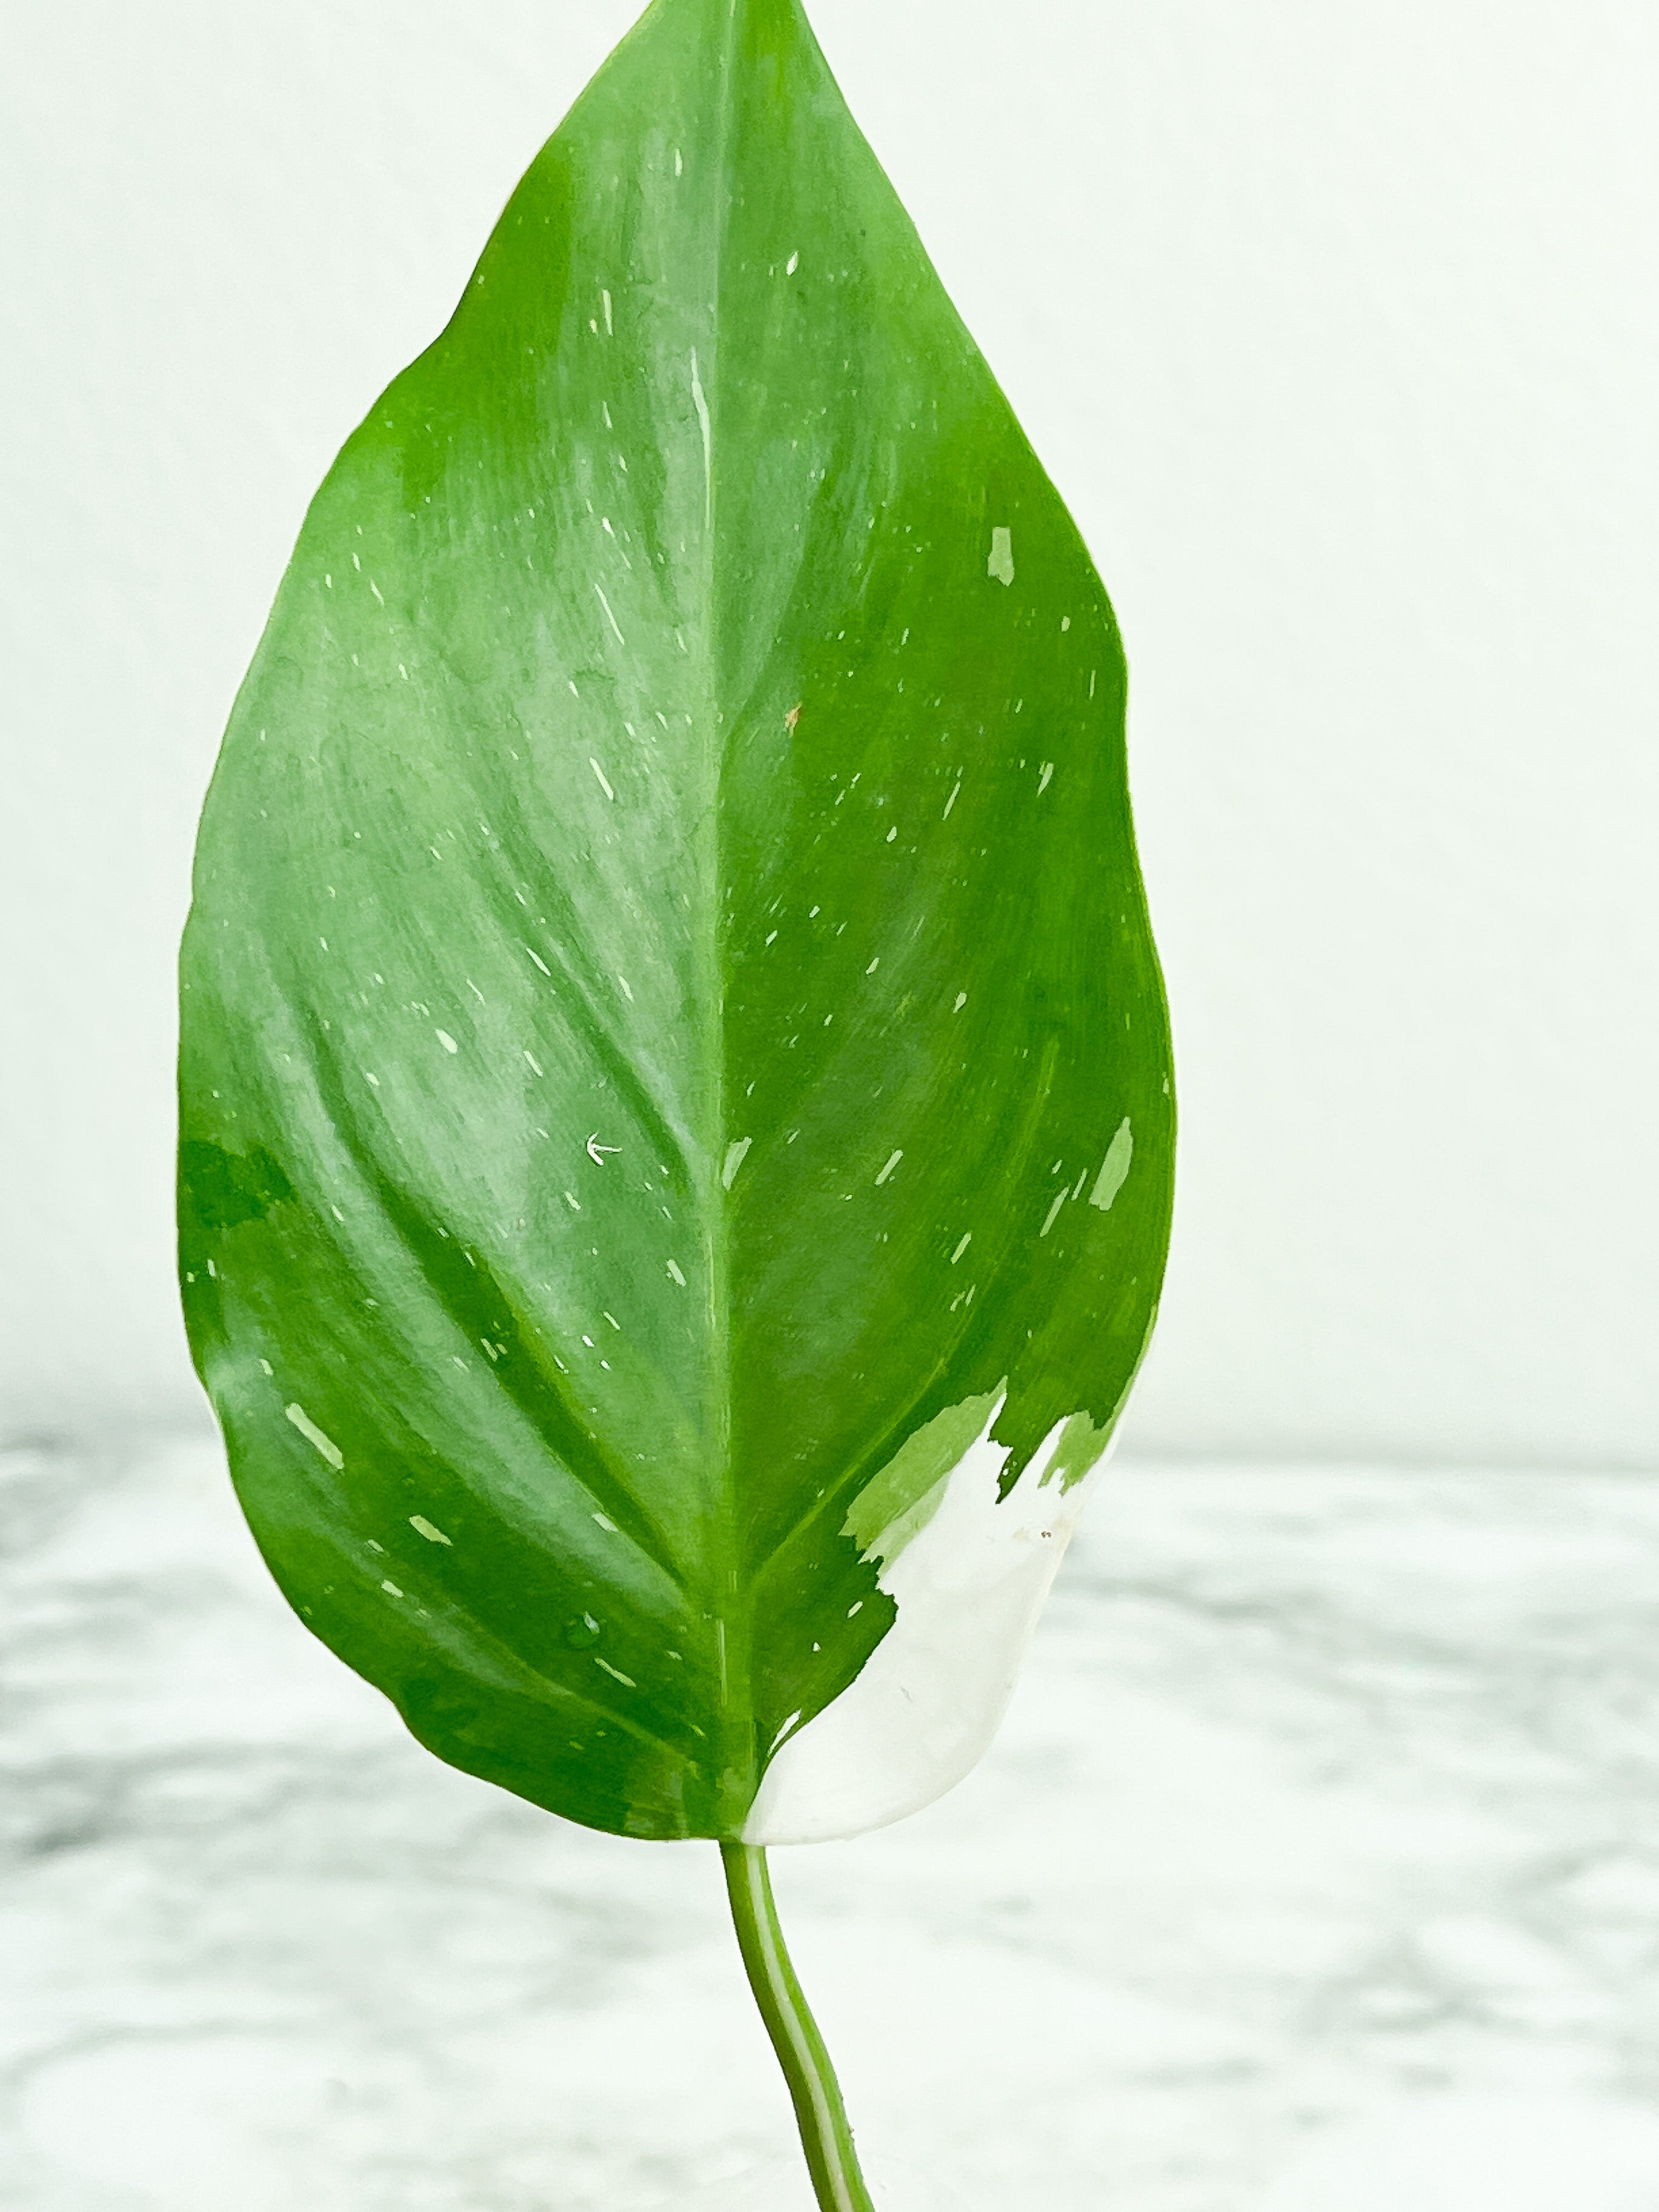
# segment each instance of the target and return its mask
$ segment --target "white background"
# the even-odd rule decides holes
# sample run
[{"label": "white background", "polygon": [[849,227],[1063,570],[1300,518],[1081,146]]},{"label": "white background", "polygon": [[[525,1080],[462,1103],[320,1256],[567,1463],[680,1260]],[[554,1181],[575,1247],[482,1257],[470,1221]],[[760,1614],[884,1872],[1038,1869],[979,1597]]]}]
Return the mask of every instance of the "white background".
[{"label": "white background", "polygon": [[[1656,1194],[1656,430],[1659,13],[1645,0],[817,0],[814,21],[853,105],[1098,558],[1130,646],[1133,766],[1145,859],[1176,1012],[1184,1116],[1183,1182],[1165,1322],[1133,1425],[1139,1451],[1659,1465],[1659,1200]],[[201,1419],[170,1286],[172,969],[197,808],[222,722],[312,489],[378,389],[440,328],[510,186],[633,13],[631,0],[58,0],[9,11],[0,104],[0,502],[4,830],[0,882],[0,1431]]]}]

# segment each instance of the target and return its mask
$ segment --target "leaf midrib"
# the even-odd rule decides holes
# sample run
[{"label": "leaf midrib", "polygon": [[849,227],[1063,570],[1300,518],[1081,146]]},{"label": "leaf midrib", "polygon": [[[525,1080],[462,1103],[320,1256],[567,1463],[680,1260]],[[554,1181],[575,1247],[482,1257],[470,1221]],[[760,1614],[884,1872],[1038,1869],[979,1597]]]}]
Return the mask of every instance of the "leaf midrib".
[{"label": "leaf midrib", "polygon": [[720,700],[717,526],[723,255],[729,209],[734,71],[740,9],[748,0],[729,0],[718,61],[718,107],[711,179],[713,225],[710,300],[711,373],[702,384],[708,417],[705,514],[699,638],[706,710],[712,720],[703,750],[702,840],[706,875],[698,929],[706,969],[703,1003],[708,1012],[705,1047],[712,1059],[704,1085],[711,1121],[699,1166],[706,1193],[711,1472],[716,1494],[715,1589],[716,1651],[721,1714],[730,1761],[747,1780],[757,1766],[747,1620],[740,1606],[741,1541],[731,1453],[733,1428],[729,1198],[721,1177],[726,1143],[725,902],[723,897],[722,787],[726,731]]}]

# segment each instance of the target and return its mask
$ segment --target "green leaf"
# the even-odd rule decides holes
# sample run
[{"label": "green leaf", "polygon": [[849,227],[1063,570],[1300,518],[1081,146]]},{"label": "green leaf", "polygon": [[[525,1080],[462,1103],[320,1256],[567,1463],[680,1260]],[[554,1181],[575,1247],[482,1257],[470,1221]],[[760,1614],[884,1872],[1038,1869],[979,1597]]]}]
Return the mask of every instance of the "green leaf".
[{"label": "green leaf", "polygon": [[374,406],[318,493],[232,720],[204,815],[183,965],[181,1260],[189,1331],[252,1528],[291,1602],[443,1758],[576,1820],[640,1836],[773,1839],[868,1826],[948,1787],[982,1747],[1150,1333],[1168,1235],[1173,1136],[1166,1017],[1131,836],[1118,631],[1086,552],[843,104],[795,0],[657,0],[538,158],[511,201],[447,331]]}]

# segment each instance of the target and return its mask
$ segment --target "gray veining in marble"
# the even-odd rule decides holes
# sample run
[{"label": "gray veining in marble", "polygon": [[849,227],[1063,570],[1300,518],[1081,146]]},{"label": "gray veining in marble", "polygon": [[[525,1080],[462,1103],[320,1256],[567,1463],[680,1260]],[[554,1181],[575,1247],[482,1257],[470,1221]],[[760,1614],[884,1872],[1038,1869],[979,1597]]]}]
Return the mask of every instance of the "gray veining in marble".
[{"label": "gray veining in marble", "polygon": [[[879,1837],[775,1856],[785,1913],[872,2157],[893,2161],[896,2212],[1623,2212],[1659,2209],[1659,1485],[1631,1477],[1116,1470],[1072,1556],[1007,1729],[982,1770],[940,1806]],[[40,1450],[0,1460],[0,2200],[9,2212],[804,2212],[781,2092],[740,1980],[711,1850],[623,1843],[569,1828],[439,1765],[286,1612],[251,1549],[212,1449],[191,1442],[93,1461]]]}]

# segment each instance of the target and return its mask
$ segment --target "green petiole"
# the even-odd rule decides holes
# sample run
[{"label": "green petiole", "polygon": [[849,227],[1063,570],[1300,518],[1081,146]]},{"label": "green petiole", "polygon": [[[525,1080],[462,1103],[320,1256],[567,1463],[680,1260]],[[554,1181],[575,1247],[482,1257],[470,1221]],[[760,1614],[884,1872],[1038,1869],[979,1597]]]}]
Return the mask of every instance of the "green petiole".
[{"label": "green petiole", "polygon": [[842,2094],[825,2044],[805,2000],[784,1942],[763,1847],[722,1842],[720,1849],[735,1929],[750,1983],[787,2083],[807,2163],[821,2212],[875,2212],[860,2167]]}]

